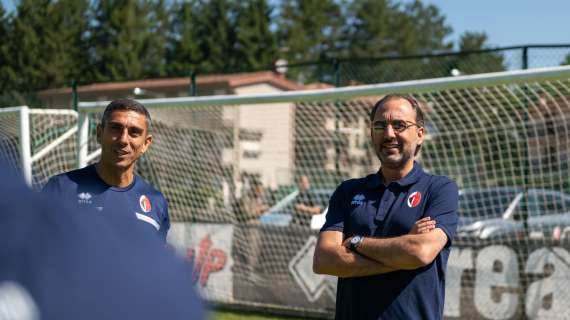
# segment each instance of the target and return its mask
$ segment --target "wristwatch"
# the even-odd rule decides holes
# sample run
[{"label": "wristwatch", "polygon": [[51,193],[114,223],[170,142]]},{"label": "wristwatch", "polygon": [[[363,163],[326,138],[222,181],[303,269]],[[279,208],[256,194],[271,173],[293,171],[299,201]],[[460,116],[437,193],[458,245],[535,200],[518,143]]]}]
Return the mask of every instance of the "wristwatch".
[{"label": "wristwatch", "polygon": [[356,249],[360,246],[364,239],[364,236],[356,235],[350,240],[349,249],[352,251],[356,252]]}]

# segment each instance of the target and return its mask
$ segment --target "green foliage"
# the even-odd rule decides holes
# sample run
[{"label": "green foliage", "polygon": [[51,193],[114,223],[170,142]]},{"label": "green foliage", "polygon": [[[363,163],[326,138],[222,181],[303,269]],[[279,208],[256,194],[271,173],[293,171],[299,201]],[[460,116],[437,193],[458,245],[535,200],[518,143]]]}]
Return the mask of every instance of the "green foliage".
[{"label": "green foliage", "polygon": [[566,54],[565,60],[560,64],[563,65],[570,65],[570,54],[569,54],[567,56]]},{"label": "green foliage", "polygon": [[[342,62],[337,73],[332,59],[426,54],[450,49],[453,45],[444,39],[452,32],[439,10],[418,0],[404,3],[392,0],[297,0],[274,2],[267,0],[178,0],[21,0],[9,15],[0,4],[0,85],[2,105],[34,102],[33,93],[43,89],[69,86],[73,79],[81,84],[163,77],[188,76],[191,70],[199,74],[241,72],[267,68],[282,57],[291,63],[322,61],[305,67],[289,67],[288,76],[302,83],[321,82],[344,85],[353,80],[362,83],[382,82],[433,77],[448,75],[453,67],[467,73],[504,70],[503,56],[496,53],[468,55],[443,59],[409,59],[397,61],[386,59],[350,63]],[[469,50],[485,48],[486,34],[467,33],[461,38],[460,49]]]},{"label": "green foliage", "polygon": [[445,49],[450,49],[452,44],[444,40],[451,32],[451,28],[445,22],[444,18],[436,7],[432,5],[425,6],[419,1],[412,2],[403,7],[388,0],[360,0],[352,2],[347,9],[350,23],[345,33],[346,41],[349,45],[346,51],[353,57],[366,57],[386,55],[409,55],[427,53]]},{"label": "green foliage", "polygon": [[266,68],[270,66],[277,55],[277,38],[275,33],[270,30],[271,24],[273,7],[269,6],[266,0],[253,0],[241,2],[238,8],[237,15],[235,54],[240,67],[248,69],[253,69]]},{"label": "green foliage", "polygon": [[344,17],[341,13],[341,8],[338,3],[332,0],[295,0],[291,1],[282,1],[281,14],[279,25],[279,42],[284,51],[285,57],[290,61],[315,61],[324,58],[330,58],[335,57],[339,48],[342,31],[345,22]]},{"label": "green foliage", "polygon": [[[471,74],[502,71],[506,70],[504,63],[504,58],[501,54],[492,52],[486,53],[469,54],[457,57],[451,64],[453,65],[464,74]],[[487,36],[483,31],[482,33],[476,32],[465,32],[461,37],[459,47],[460,45],[460,51],[472,51],[486,49]]]},{"label": "green foliage", "polygon": [[170,27],[169,44],[167,48],[166,57],[168,74],[172,76],[187,76],[190,70],[196,70],[202,60],[206,60],[204,55],[200,50],[199,39],[199,27],[197,22],[198,10],[198,5],[196,1],[184,1],[173,5],[170,13],[172,20]]},{"label": "green foliage", "polygon": [[56,87],[64,85],[79,72],[79,63],[86,56],[83,38],[87,26],[86,13],[88,6],[88,1],[63,0],[56,2],[41,0],[24,0],[19,3],[16,14],[11,21],[10,31],[6,36],[8,48],[5,49],[10,57],[10,63],[7,67],[8,89],[20,89],[24,88],[31,91],[47,87]]},{"label": "green foliage", "polygon": [[92,69],[94,81],[120,81],[160,76],[164,75],[164,66],[162,59],[165,53],[167,21],[163,11],[164,1],[136,0],[108,0],[96,2],[93,14],[93,26],[91,32],[91,45],[94,55]]}]

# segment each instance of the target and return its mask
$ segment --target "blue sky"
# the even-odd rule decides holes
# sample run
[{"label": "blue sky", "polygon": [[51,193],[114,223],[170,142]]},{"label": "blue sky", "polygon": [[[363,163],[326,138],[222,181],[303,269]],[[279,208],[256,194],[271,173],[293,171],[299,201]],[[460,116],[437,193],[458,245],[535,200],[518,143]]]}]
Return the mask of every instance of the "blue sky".
[{"label": "blue sky", "polygon": [[542,1],[530,0],[424,0],[422,2],[436,5],[446,17],[447,23],[452,27],[454,32],[450,39],[456,43],[461,33],[465,31],[485,31],[489,38],[489,44],[493,47],[499,47],[532,44],[570,44],[570,0],[548,0]]}]

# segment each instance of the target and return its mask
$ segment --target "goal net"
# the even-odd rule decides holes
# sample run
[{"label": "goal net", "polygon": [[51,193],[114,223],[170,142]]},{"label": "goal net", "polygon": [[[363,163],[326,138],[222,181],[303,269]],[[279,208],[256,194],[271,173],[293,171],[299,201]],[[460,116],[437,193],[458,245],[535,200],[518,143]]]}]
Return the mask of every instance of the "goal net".
[{"label": "goal net", "polygon": [[77,112],[70,110],[55,110],[33,109],[25,107],[13,107],[0,109],[0,146],[3,159],[14,166],[21,168],[24,177],[33,189],[39,189],[46,183],[50,176],[76,168],[76,150]]},{"label": "goal net", "polygon": [[[562,314],[569,314],[570,248],[570,177],[568,166],[570,151],[570,67],[553,68],[310,91],[278,92],[256,95],[140,100],[151,110],[153,145],[137,166],[138,173],[163,192],[168,200],[173,226],[168,240],[194,265],[194,281],[204,297],[215,303],[279,309],[282,313],[329,314],[334,310],[335,278],[315,275],[311,271],[312,255],[320,221],[300,223],[295,206],[298,200],[298,181],[301,176],[308,178],[313,194],[312,205],[326,211],[328,197],[342,180],[377,172],[380,165],[370,146],[368,113],[372,105],[386,93],[408,93],[420,101],[426,113],[427,137],[418,160],[428,172],[453,178],[460,187],[460,221],[447,272],[445,315],[449,317],[504,319],[527,317],[555,318]],[[97,160],[93,126],[98,121],[105,102],[80,103],[80,111],[88,121],[81,145],[89,144],[87,162]]]}]

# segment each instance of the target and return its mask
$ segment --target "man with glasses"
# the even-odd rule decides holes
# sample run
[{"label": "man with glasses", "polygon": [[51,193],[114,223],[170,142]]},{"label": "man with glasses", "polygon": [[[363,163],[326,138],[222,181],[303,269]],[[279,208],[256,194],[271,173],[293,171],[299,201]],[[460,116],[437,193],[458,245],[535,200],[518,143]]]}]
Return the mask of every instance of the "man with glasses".
[{"label": "man with glasses", "polygon": [[375,104],[370,114],[371,126],[371,137],[375,152],[381,163],[380,171],[366,177],[343,182],[331,197],[325,224],[321,230],[314,257],[313,268],[316,273],[333,275],[339,277],[337,290],[336,319],[443,319],[445,283],[445,272],[451,244],[457,226],[458,192],[456,184],[448,178],[426,173],[415,159],[423,143],[426,132],[422,110],[414,98],[404,95],[387,95]]}]

